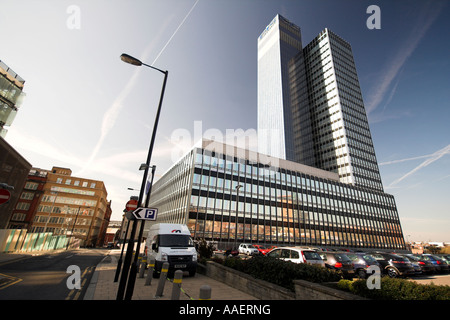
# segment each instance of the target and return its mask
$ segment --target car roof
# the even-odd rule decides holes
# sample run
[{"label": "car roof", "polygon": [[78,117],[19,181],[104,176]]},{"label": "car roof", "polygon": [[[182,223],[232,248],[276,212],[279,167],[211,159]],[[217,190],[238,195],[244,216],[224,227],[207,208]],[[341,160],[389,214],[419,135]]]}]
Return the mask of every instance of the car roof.
[{"label": "car roof", "polygon": [[317,252],[313,250],[308,248],[298,247],[286,246],[282,246],[284,247],[280,247],[274,248],[274,250],[277,249],[289,249],[305,251],[315,252]]}]

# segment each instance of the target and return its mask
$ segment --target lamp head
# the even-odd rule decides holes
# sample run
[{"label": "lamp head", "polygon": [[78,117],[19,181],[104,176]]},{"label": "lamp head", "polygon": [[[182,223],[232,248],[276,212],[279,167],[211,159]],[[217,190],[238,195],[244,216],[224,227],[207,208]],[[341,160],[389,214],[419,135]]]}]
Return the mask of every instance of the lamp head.
[{"label": "lamp head", "polygon": [[139,60],[127,54],[123,53],[120,57],[122,61],[123,61],[130,64],[137,66],[141,66],[142,64],[143,63]]}]

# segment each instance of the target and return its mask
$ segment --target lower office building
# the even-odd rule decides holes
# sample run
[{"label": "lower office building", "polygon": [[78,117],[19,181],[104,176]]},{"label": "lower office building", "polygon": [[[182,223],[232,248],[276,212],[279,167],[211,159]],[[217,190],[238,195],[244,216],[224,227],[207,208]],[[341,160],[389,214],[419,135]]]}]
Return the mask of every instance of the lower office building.
[{"label": "lower office building", "polygon": [[271,245],[308,246],[335,248],[361,248],[377,250],[405,250],[405,244],[394,197],[383,192],[339,182],[339,174],[320,169],[207,140],[203,140],[170,168],[153,186],[150,201],[150,206],[158,209],[158,222],[187,224],[194,239],[204,239],[215,242],[219,249],[234,247],[243,242]]}]

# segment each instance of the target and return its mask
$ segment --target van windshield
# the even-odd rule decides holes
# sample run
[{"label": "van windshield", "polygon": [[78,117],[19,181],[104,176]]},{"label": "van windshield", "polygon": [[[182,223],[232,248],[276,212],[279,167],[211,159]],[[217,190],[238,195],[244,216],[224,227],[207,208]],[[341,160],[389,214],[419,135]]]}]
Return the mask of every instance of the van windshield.
[{"label": "van windshield", "polygon": [[182,235],[162,234],[164,235],[159,235],[159,246],[164,247],[193,247],[194,245],[192,238],[188,235]]}]

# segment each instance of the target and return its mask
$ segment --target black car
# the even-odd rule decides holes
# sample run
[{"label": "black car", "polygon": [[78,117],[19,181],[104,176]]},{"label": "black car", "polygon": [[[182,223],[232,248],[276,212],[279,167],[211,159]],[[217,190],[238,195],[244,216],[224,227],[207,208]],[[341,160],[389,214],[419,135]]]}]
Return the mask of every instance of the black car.
[{"label": "black car", "polygon": [[335,252],[317,252],[323,260],[327,268],[339,271],[341,271],[345,279],[351,279],[355,276],[354,268],[352,262],[349,257],[345,253]]},{"label": "black car", "polygon": [[367,269],[372,265],[380,266],[376,259],[369,255],[370,254],[357,252],[355,253],[346,253],[345,255],[349,257],[353,264],[354,269],[355,273],[359,278],[363,279],[367,278],[368,274],[367,273]]},{"label": "black car", "polygon": [[399,255],[390,253],[379,252],[377,253],[371,253],[370,255],[375,258],[380,265],[382,273],[387,275],[392,278],[410,276],[414,275],[415,271],[409,260]]},{"label": "black car", "polygon": [[415,275],[419,275],[423,273],[423,272],[421,267],[417,261],[411,257],[407,256],[403,254],[401,254],[399,255],[409,260],[415,271]]},{"label": "black car", "polygon": [[429,259],[434,264],[438,271],[442,273],[446,273],[449,272],[449,266],[445,260],[444,260],[440,257],[436,255],[428,254],[424,254],[423,256]]},{"label": "black car", "polygon": [[429,259],[423,258],[423,256],[418,254],[405,254],[404,256],[410,260],[414,260],[419,266],[421,269],[423,273],[432,273],[436,272],[436,269],[433,264]]}]

